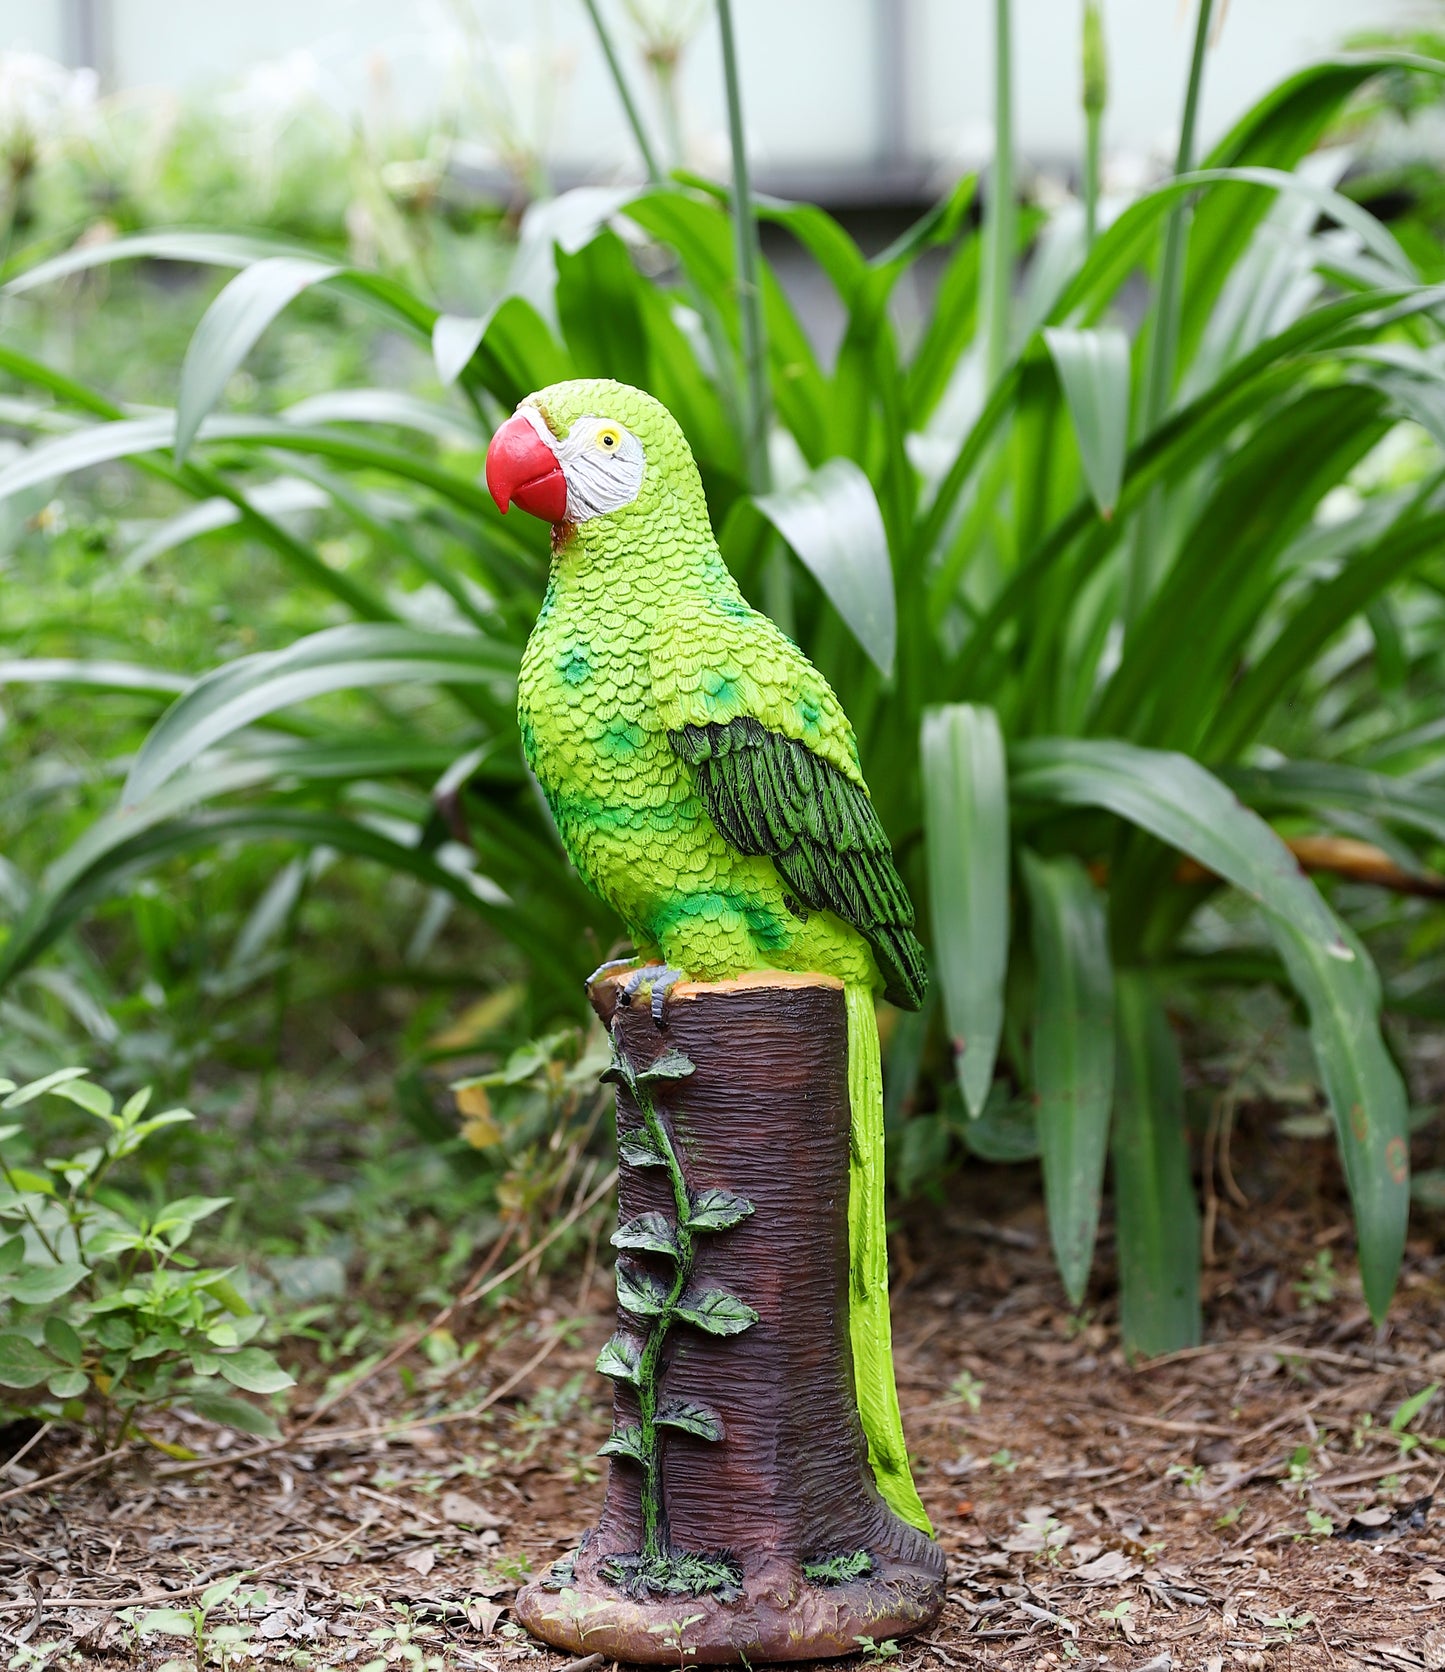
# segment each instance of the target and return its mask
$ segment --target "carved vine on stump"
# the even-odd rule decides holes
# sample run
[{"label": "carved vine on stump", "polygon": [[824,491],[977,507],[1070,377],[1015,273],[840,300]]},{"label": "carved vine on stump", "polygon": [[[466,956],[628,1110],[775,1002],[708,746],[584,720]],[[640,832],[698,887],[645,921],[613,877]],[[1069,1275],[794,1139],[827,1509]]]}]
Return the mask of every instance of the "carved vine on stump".
[{"label": "carved vine on stump", "polygon": [[656,1029],[644,1000],[619,1007],[617,981],[598,983],[593,1002],[613,1032],[620,1164],[619,1326],[597,1363],[616,1387],[610,1475],[601,1520],[577,1551],[519,1594],[516,1614],[538,1637],[577,1653],[600,1652],[626,1661],[710,1664],[831,1657],[926,1625],[943,1605],[943,1552],[886,1506],[875,1488],[854,1397],[848,1327],[849,1112],[845,997],[827,978],[774,975],[673,989],[666,1033]]}]

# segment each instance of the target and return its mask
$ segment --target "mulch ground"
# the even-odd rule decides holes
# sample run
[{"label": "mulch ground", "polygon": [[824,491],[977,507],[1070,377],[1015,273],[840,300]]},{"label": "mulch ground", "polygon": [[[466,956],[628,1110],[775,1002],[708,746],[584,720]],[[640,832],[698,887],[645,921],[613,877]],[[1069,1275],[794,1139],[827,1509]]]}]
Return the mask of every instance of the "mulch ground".
[{"label": "mulch ground", "polygon": [[[1445,1375],[1445,1263],[1426,1236],[1411,1242],[1399,1301],[1383,1331],[1370,1325],[1352,1273],[1344,1205],[1287,1157],[1246,1182],[1252,1205],[1223,1207],[1207,1279],[1207,1345],[1136,1367],[1119,1350],[1105,1241],[1094,1309],[1072,1315],[1054,1278],[1034,1183],[1024,1172],[975,1167],[943,1207],[912,1212],[894,1240],[895,1311],[902,1395],[922,1493],[949,1556],[949,1604],[938,1627],[898,1649],[899,1668],[1280,1668],[1445,1669],[1445,1521],[1433,1509],[1445,1457],[1436,1447],[1445,1397],[1427,1403],[1405,1434],[1390,1427],[1399,1406]],[[190,1651],[177,1637],[139,1637],[121,1607],[187,1609],[208,1584],[245,1572],[251,1576],[210,1618],[249,1632],[227,1665],[500,1669],[518,1661],[552,1672],[567,1660],[529,1644],[507,1612],[518,1582],[573,1546],[599,1505],[608,1390],[590,1365],[611,1327],[607,1274],[572,1271],[479,1321],[474,1357],[433,1366],[420,1354],[368,1383],[285,1448],[247,1457],[255,1442],[179,1422],[165,1434],[219,1460],[200,1470],[132,1450],[99,1469],[76,1438],[49,1433],[0,1473],[0,1628],[8,1667],[152,1667]],[[489,1389],[487,1410],[458,1413]]]}]

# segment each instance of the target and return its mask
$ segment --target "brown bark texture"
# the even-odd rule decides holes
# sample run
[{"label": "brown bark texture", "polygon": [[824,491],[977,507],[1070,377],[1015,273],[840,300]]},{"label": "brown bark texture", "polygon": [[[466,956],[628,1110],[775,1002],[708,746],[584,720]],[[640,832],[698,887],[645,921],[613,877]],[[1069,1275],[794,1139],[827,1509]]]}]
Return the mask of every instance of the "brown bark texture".
[{"label": "brown bark texture", "polygon": [[[662,1431],[663,1537],[668,1550],[730,1560],[739,1572],[740,1596],[631,1594],[604,1573],[609,1558],[636,1554],[643,1546],[642,1467],[629,1457],[612,1458],[602,1517],[573,1560],[528,1585],[517,1598],[516,1615],[532,1633],[557,1647],[636,1663],[729,1664],[835,1657],[930,1624],[944,1601],[944,1557],[937,1544],[893,1514],[875,1489],[856,1407],[848,1326],[848,1184],[850,1120],[844,995],[827,977],[768,976],[674,988],[659,1031],[642,996],[622,1006],[616,977],[594,987],[593,1003],[636,1070],[677,1049],[695,1065],[691,1075],[659,1085],[657,1100],[692,1193],[715,1187],[745,1197],[755,1211],[719,1236],[698,1238],[692,1290],[719,1287],[757,1311],[757,1322],[736,1336],[715,1336],[682,1322],[666,1336],[659,1383],[667,1399],[693,1401],[720,1416],[723,1436],[713,1441],[669,1428]],[[674,1207],[665,1171],[621,1165],[620,1222]],[[839,1584],[808,1579],[803,1566],[866,1551],[872,1571]],[[618,1087],[618,1134],[634,1132],[643,1122],[634,1097]],[[637,1392],[617,1383],[615,1426],[637,1422]],[[619,1310],[620,1329],[641,1341],[647,1322]],[[636,1262],[667,1280],[666,1258],[649,1254]]]}]

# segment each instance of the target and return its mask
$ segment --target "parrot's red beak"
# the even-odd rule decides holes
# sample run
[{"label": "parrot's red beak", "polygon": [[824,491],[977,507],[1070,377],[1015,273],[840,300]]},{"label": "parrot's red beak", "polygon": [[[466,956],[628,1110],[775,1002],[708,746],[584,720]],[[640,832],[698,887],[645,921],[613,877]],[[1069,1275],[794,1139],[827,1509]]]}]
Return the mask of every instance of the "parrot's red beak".
[{"label": "parrot's red beak", "polygon": [[519,412],[507,420],[495,433],[487,451],[485,467],[486,486],[503,514],[513,503],[529,513],[557,525],[566,519],[567,484],[559,459],[529,417]]}]

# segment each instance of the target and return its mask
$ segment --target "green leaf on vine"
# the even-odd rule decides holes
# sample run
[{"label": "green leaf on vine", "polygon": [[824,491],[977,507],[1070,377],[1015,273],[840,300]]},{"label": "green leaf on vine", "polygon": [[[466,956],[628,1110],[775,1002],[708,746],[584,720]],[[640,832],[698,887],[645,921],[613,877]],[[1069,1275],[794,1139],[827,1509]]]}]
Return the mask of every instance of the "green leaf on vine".
[{"label": "green leaf on vine", "polygon": [[754,1213],[754,1206],[750,1201],[726,1189],[713,1187],[697,1192],[692,1196],[687,1219],[688,1228],[698,1231],[719,1231],[727,1229]]},{"label": "green leaf on vine", "polygon": [[675,1260],[681,1256],[674,1227],[661,1212],[651,1211],[642,1214],[620,1225],[610,1239],[613,1245],[621,1249],[635,1249],[662,1254]]},{"label": "green leaf on vine", "polygon": [[614,1430],[598,1451],[598,1456],[621,1457],[643,1464],[647,1461],[642,1442],[642,1432],[639,1426],[631,1423]]},{"label": "green leaf on vine", "polygon": [[675,1048],[670,1048],[646,1068],[636,1074],[636,1082],[639,1086],[655,1082],[682,1079],[694,1073],[695,1065],[687,1056]]},{"label": "green leaf on vine", "polygon": [[618,1303],[621,1307],[639,1317],[654,1317],[662,1313],[668,1293],[661,1283],[649,1274],[637,1271],[619,1261],[615,1274]]},{"label": "green leaf on vine", "polygon": [[645,1127],[640,1127],[626,1133],[619,1129],[618,1136],[619,1155],[624,1164],[636,1168],[659,1167],[666,1165],[664,1156]]},{"label": "green leaf on vine", "polygon": [[619,1331],[610,1338],[599,1355],[595,1367],[597,1372],[614,1380],[636,1386],[640,1379],[640,1352],[634,1340],[626,1334]]},{"label": "green leaf on vine", "polygon": [[709,1289],[694,1298],[688,1295],[676,1308],[678,1317],[697,1326],[708,1333],[719,1336],[733,1336],[745,1331],[758,1321],[760,1315],[744,1301],[722,1289]]},{"label": "green leaf on vine", "polygon": [[723,1437],[723,1425],[719,1416],[705,1405],[685,1399],[667,1399],[659,1406],[655,1419],[658,1424],[674,1428],[712,1442],[720,1441]]}]

